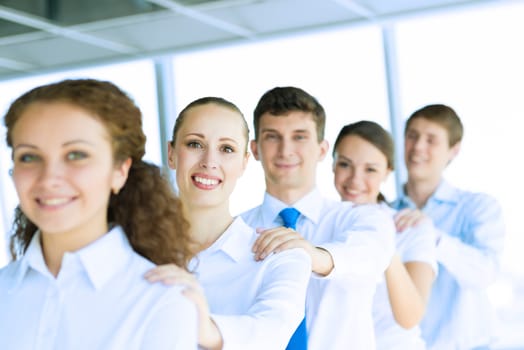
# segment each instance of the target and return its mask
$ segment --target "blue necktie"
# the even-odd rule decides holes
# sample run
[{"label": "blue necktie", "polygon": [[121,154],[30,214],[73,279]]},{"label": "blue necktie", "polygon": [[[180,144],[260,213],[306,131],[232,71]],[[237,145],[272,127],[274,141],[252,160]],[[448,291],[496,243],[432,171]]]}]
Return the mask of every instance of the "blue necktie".
[{"label": "blue necktie", "polygon": [[[285,350],[307,350],[307,339],[306,322],[304,318],[292,336]],[[297,209],[293,208],[284,208],[279,214],[283,221],[285,226],[289,228],[296,229],[296,223],[300,213]]]}]

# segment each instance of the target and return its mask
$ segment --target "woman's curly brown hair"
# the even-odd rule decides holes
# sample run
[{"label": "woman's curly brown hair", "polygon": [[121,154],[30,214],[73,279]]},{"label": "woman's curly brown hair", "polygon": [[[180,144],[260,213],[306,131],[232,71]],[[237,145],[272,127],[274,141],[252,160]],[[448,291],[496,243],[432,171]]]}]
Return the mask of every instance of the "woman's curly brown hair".
[{"label": "woman's curly brown hair", "polygon": [[[160,168],[142,160],[145,150],[146,137],[142,129],[142,114],[131,98],[116,86],[109,82],[90,79],[79,79],[75,80],[65,80],[55,83],[38,87],[26,93],[13,102],[6,114],[4,119],[7,130],[6,142],[12,148],[12,130],[28,106],[34,103],[43,103],[64,102],[82,108],[104,124],[111,138],[114,165],[118,165],[131,157],[132,163],[126,183],[118,194],[111,194],[108,209],[108,221],[122,226],[134,250],[141,255],[157,264],[173,263],[185,268],[193,255],[193,244],[189,235],[189,224],[183,216],[182,204],[173,191],[167,179],[163,175]],[[24,253],[38,228],[24,214],[18,206],[15,213],[14,231],[11,241],[11,253],[15,259]]]}]

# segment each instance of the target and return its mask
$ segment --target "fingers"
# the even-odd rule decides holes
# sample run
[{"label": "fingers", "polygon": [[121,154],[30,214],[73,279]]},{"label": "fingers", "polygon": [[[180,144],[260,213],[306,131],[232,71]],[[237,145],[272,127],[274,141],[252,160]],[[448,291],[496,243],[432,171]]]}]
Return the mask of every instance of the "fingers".
[{"label": "fingers", "polygon": [[253,246],[252,250],[255,255],[255,260],[262,260],[274,252],[277,252],[295,247],[300,245],[296,242],[304,239],[295,231],[291,229],[283,227],[278,227],[271,229],[262,231]]},{"label": "fingers", "polygon": [[252,248],[252,252],[256,252],[262,249],[267,245],[269,241],[275,237],[280,235],[285,234],[286,231],[290,231],[292,230],[284,227],[276,227],[278,228],[266,229],[259,228],[255,231],[260,234],[259,235],[259,236],[255,241]]},{"label": "fingers", "polygon": [[395,224],[398,232],[401,232],[408,228],[415,226],[427,219],[427,217],[422,211],[418,210],[407,209],[403,209],[396,214],[395,219]]}]

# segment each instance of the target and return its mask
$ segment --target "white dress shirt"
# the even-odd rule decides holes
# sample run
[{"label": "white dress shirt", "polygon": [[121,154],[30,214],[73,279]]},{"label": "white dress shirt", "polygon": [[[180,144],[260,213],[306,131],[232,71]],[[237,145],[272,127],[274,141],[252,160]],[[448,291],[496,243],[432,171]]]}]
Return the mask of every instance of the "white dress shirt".
[{"label": "white dress shirt", "polygon": [[[493,311],[486,290],[489,285],[494,282],[499,272],[500,256],[504,244],[505,228],[501,207],[497,200],[487,194],[464,191],[443,180],[421,210],[431,218],[439,233],[440,238],[437,248],[437,259],[439,266],[439,273],[433,285],[425,317],[421,323],[422,334],[428,345],[428,349],[437,350],[468,350],[478,347],[488,347],[494,339]],[[404,193],[395,203],[397,208],[415,207],[415,203]]]},{"label": "white dress shirt", "polygon": [[27,350],[89,350],[180,349],[197,349],[197,315],[195,306],[180,293],[180,288],[166,287],[160,284],[151,284],[143,278],[143,274],[155,265],[134,252],[121,228],[116,227],[93,243],[73,253],[64,253],[59,275],[55,278],[48,270],[43,257],[39,233],[35,234],[24,256],[0,270],[0,348]]},{"label": "white dress shirt", "polygon": [[[390,261],[394,251],[394,224],[390,216],[377,205],[355,205],[349,202],[341,202],[325,198],[316,189],[292,205],[302,213],[297,222],[297,231],[312,244],[325,249],[331,254],[334,262],[334,269],[326,278],[312,273],[307,295],[306,314],[309,350],[339,349],[368,350],[375,348],[372,314],[372,301],[377,284]],[[278,214],[287,205],[266,193],[262,205],[252,209],[241,215],[252,227],[270,228],[284,225]]]},{"label": "white dress shirt", "polygon": [[[406,329],[398,325],[394,317],[389,299],[388,288],[384,278],[377,287],[373,305],[373,316],[375,324],[375,331],[377,343],[377,350],[424,350],[426,346],[421,334],[420,328],[418,325],[410,329]],[[396,234],[396,252],[400,257],[403,263],[410,262],[420,262],[428,264],[433,270],[436,276],[437,272],[436,249],[436,229],[431,222],[428,221],[407,229],[402,232]],[[392,217],[396,214],[396,210],[392,209],[383,202],[381,205],[383,209],[389,212]]]},{"label": "white dress shirt", "polygon": [[224,343],[223,350],[256,350],[284,349],[295,330],[304,316],[306,290],[311,270],[311,258],[303,249],[294,249],[271,255],[262,261],[255,261],[252,247],[257,235],[254,229],[246,225],[238,216],[220,238],[211,246],[197,255],[192,261],[191,265],[205,292],[213,318],[222,335]]}]

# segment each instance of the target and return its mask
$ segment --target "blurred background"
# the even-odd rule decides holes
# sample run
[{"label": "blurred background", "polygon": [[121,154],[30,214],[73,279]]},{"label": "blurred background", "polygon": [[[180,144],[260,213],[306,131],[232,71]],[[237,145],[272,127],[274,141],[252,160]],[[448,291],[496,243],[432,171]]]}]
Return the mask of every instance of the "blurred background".
[{"label": "blurred background", "polygon": [[[430,103],[444,103],[454,108],[464,122],[465,132],[461,153],[447,169],[446,176],[451,183],[469,190],[486,192],[497,198],[503,207],[507,230],[500,277],[489,291],[498,316],[499,350],[524,349],[524,230],[520,223],[520,203],[524,197],[524,171],[518,160],[524,148],[523,126],[524,76],[524,1],[378,0],[182,0],[0,0],[0,111],[3,116],[10,103],[23,92],[38,85],[66,78],[95,78],[113,81],[129,93],[142,109],[147,137],[147,159],[164,167],[166,147],[178,111],[194,99],[207,95],[221,96],[238,104],[251,126],[252,112],[259,97],[271,87],[289,85],[301,87],[318,98],[327,111],[326,139],[332,144],[340,128],[345,124],[363,119],[375,120],[393,133],[398,150],[402,150],[404,120],[416,109]],[[0,267],[9,262],[8,239],[17,198],[8,172],[11,167],[10,153],[3,141],[0,146],[0,223],[6,235],[0,241]],[[262,200],[264,188],[263,174],[259,163],[252,158],[233,195],[230,207],[235,214],[256,205]],[[383,188],[387,198],[393,200],[406,175],[401,152],[397,152],[397,170]],[[331,170],[331,156],[319,166],[318,183],[322,192],[336,199]],[[5,139],[3,124],[0,131]]]}]

